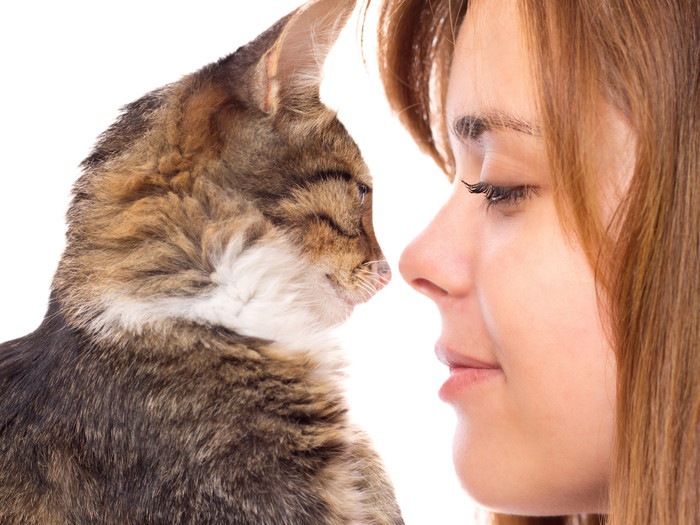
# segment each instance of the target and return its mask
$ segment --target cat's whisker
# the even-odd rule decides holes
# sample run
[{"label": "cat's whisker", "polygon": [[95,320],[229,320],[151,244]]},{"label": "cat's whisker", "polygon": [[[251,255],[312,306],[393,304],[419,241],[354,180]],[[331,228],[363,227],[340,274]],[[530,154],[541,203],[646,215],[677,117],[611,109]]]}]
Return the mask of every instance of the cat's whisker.
[{"label": "cat's whisker", "polygon": [[358,268],[357,271],[356,276],[357,274],[358,278],[366,279],[373,276],[377,276],[376,272],[371,272],[373,271],[363,268]]},{"label": "cat's whisker", "polygon": [[[380,288],[384,286],[389,283],[390,277],[390,273],[387,259],[381,259],[379,260],[368,261],[362,264],[363,270],[367,271],[373,275],[376,279],[379,284]],[[380,271],[374,271],[375,268]],[[365,269],[369,267],[369,270]]]},{"label": "cat's whisker", "polygon": [[369,266],[375,263],[387,263],[387,261],[386,259],[382,259],[380,260],[376,260],[368,261],[363,263],[362,266]]},{"label": "cat's whisker", "polygon": [[356,282],[359,284],[367,285],[371,285],[371,282],[366,276],[359,272],[356,272],[355,275]]},{"label": "cat's whisker", "polygon": [[367,268],[360,268],[360,272],[361,271],[363,275],[374,276],[378,277],[376,278],[381,278],[381,275],[377,272]]},{"label": "cat's whisker", "polygon": [[358,278],[369,284],[371,286],[377,291],[384,281],[382,277],[378,274],[374,272],[367,271],[365,270],[363,274],[358,276]]},{"label": "cat's whisker", "polygon": [[388,264],[388,261],[385,259],[380,259],[382,260],[378,260],[368,261],[362,264],[363,267],[370,267],[375,264],[381,265],[382,264]]},{"label": "cat's whisker", "polygon": [[357,278],[357,283],[358,287],[363,294],[363,297],[366,293],[366,300],[368,300],[375,295],[379,288],[378,284],[381,283],[376,278],[374,273],[365,270],[361,273],[359,272],[356,274]]},{"label": "cat's whisker", "polygon": [[367,279],[375,285],[378,285],[384,283],[384,279],[378,274],[374,272],[370,272],[365,278]]},{"label": "cat's whisker", "polygon": [[358,287],[362,288],[369,291],[373,291],[377,288],[369,281],[363,278],[359,277],[358,278],[357,283]]},{"label": "cat's whisker", "polygon": [[359,289],[367,294],[368,298],[374,295],[374,293],[378,290],[370,285],[366,283],[360,283],[359,288]]}]

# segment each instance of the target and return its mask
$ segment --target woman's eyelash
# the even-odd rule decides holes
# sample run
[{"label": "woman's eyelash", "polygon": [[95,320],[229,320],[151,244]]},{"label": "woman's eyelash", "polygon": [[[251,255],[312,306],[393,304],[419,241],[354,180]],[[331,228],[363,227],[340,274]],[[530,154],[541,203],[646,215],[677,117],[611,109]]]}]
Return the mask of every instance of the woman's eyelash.
[{"label": "woman's eyelash", "polygon": [[505,186],[496,186],[488,183],[482,182],[471,184],[465,181],[461,181],[466,187],[469,192],[473,194],[483,194],[486,203],[488,207],[495,206],[513,206],[518,204],[530,196],[538,194],[539,188],[535,186],[526,185],[509,187]]}]

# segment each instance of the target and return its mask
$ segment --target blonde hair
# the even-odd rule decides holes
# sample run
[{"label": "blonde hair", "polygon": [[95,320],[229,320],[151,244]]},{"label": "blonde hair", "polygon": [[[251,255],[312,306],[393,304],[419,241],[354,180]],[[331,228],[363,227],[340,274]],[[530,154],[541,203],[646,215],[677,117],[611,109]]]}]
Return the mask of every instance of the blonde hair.
[{"label": "blonde hair", "polygon": [[[672,525],[700,523],[700,298],[700,3],[695,0],[556,0],[520,0],[523,25],[534,60],[542,122],[561,219],[582,241],[605,299],[618,368],[615,451],[612,462],[608,515],[529,518],[494,515],[494,523],[511,525],[608,523],[614,525]],[[469,4],[466,0],[386,0],[382,3],[379,36],[379,64],[388,99],[418,144],[451,177],[454,163],[446,144],[442,108],[455,35]],[[634,173],[611,228],[602,222],[594,173],[586,150],[596,133],[596,111],[602,103],[611,104],[632,128],[636,142]]]}]

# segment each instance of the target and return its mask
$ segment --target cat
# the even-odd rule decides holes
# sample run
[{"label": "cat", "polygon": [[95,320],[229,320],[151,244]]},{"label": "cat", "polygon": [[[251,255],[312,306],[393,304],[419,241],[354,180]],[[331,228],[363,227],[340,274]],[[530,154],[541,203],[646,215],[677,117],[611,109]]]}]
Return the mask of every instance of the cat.
[{"label": "cat", "polygon": [[319,90],[322,62],[354,8],[354,1],[318,0],[303,5],[236,52],[126,106],[122,115],[101,137],[83,164],[68,213],[66,247],[53,281],[47,314],[36,332],[0,345],[0,524],[286,524],[403,524],[390,481],[364,433],[351,424],[341,389],[342,358],[329,330],[390,281],[390,271],[372,229],[372,181],[359,150],[333,111],[321,104]]}]

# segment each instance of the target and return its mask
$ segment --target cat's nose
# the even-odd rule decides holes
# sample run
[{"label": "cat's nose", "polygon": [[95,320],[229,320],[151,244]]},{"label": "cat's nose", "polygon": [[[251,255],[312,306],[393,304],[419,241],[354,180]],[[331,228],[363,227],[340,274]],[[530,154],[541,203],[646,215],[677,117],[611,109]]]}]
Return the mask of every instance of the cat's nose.
[{"label": "cat's nose", "polygon": [[371,263],[370,268],[373,273],[379,277],[376,289],[379,290],[386,286],[390,282],[392,275],[390,267],[386,260],[381,260],[379,261],[375,261]]}]

